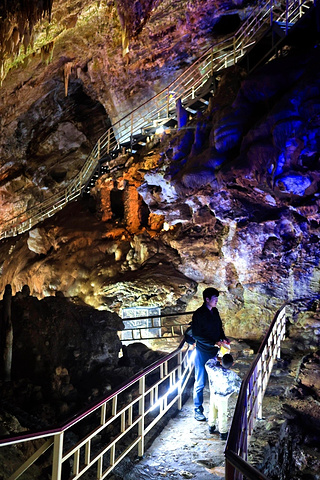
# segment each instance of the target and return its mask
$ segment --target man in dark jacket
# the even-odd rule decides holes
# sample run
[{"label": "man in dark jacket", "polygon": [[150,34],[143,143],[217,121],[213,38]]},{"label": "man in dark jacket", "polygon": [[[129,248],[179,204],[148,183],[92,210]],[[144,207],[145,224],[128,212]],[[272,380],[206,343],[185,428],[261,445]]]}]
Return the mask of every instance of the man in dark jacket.
[{"label": "man in dark jacket", "polygon": [[207,373],[205,367],[205,363],[210,359],[216,356],[220,346],[223,342],[229,344],[229,340],[226,337],[223,330],[222,323],[219,313],[216,307],[218,301],[219,291],[211,287],[203,290],[203,305],[194,312],[192,320],[192,335],[196,342],[195,370],[194,397],[195,419],[199,421],[205,421],[206,418],[203,412],[203,392],[207,378]]}]

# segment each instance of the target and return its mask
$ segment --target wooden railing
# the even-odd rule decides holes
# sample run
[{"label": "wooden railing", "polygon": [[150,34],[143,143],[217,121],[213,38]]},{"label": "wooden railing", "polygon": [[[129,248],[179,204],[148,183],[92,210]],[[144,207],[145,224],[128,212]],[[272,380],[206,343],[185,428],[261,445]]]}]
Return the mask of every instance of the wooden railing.
[{"label": "wooden railing", "polygon": [[242,383],[233,417],[232,423],[225,451],[225,476],[226,480],[243,480],[243,478],[250,480],[269,480],[263,474],[247,462],[248,443],[257,419],[262,417],[262,402],[275,359],[280,358],[280,345],[285,336],[286,319],[285,312],[286,312],[284,305],[277,313],[259,349],[256,357]]},{"label": "wooden railing", "polygon": [[277,3],[272,0],[265,4],[259,5],[242,24],[234,36],[212,46],[189,68],[166,88],[116,123],[103,134],[96,144],[79,173],[72,179],[67,187],[19,215],[2,224],[0,230],[0,239],[13,236],[27,231],[43,220],[53,215],[71,201],[79,197],[82,191],[96,170],[102,158],[106,160],[110,154],[117,155],[121,150],[121,145],[132,140],[133,135],[143,132],[147,127],[160,125],[170,118],[175,116],[175,103],[180,98],[183,104],[196,97],[208,80],[212,77],[214,73],[237,63],[254,43],[258,41],[267,27],[274,21],[285,22],[287,34],[289,25],[295,22],[304,15],[313,2],[309,0],[281,0]]}]

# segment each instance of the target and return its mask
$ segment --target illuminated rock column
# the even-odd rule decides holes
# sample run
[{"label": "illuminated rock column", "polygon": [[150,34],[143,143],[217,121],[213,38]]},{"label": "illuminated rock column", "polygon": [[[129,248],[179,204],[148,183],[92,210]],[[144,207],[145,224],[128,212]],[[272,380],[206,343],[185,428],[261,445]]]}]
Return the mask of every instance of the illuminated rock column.
[{"label": "illuminated rock column", "polygon": [[114,184],[113,179],[107,178],[100,182],[99,183],[100,202],[100,206],[102,217],[101,216],[102,221],[107,221],[111,219],[112,218],[111,195],[111,191],[114,187]]},{"label": "illuminated rock column", "polygon": [[124,198],[124,213],[125,221],[128,229],[132,234],[140,230],[141,222],[141,215],[142,199],[138,192],[136,186],[129,186],[125,189]]}]

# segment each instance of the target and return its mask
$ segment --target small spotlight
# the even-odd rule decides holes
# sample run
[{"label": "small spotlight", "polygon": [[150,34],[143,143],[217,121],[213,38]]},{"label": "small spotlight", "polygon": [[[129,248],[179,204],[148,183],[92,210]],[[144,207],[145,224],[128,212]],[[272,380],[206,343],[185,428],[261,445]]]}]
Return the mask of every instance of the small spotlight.
[{"label": "small spotlight", "polygon": [[[182,380],[181,377],[177,382],[172,385],[171,386],[164,395],[163,395],[151,406],[150,411],[152,411],[161,406],[163,400],[176,390],[176,389],[181,387],[183,378]],[[191,354],[188,359],[187,364],[189,369],[194,361],[194,359],[196,354],[196,350],[194,348]]]},{"label": "small spotlight", "polygon": [[164,132],[164,128],[165,127],[161,126],[157,128],[155,132],[156,135],[162,135]]},{"label": "small spotlight", "polygon": [[168,231],[170,229],[170,225],[166,222],[164,222],[163,226],[163,230],[166,231]]}]

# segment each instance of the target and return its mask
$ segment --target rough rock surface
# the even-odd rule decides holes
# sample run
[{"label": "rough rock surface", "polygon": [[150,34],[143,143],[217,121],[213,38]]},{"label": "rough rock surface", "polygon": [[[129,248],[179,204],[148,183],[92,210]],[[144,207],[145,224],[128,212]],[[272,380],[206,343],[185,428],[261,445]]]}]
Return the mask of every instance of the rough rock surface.
[{"label": "rough rock surface", "polygon": [[[70,301],[57,292],[57,297],[47,297],[41,300],[28,294],[28,288],[26,287],[12,298],[11,315],[13,330],[13,343],[11,377],[9,382],[1,382],[1,405],[14,406],[42,418],[43,424],[49,424],[68,415],[83,404],[92,400],[92,390],[96,389],[95,395],[101,395],[114,386],[114,370],[118,365],[118,354],[122,346],[116,333],[124,327],[121,320],[115,313],[98,311],[76,300]],[[109,370],[109,377],[98,390],[97,386]],[[3,316],[3,302],[0,302],[0,315],[1,321]],[[3,322],[1,322],[1,342],[4,337]]]},{"label": "rough rock surface", "polygon": [[[155,305],[169,309],[192,310],[199,305],[203,288],[214,284],[221,292],[219,304],[227,335],[257,340],[265,332],[278,306],[285,301],[300,297],[317,297],[319,292],[319,161],[320,141],[319,118],[320,93],[319,47],[300,44],[285,48],[283,57],[273,60],[249,76],[240,68],[230,68],[217,78],[217,90],[206,111],[189,122],[185,129],[166,135],[136,155],[123,155],[109,164],[110,172],[101,177],[88,198],[82,198],[26,234],[0,242],[0,292],[10,283],[16,295],[26,284],[46,309],[53,299],[42,299],[61,290],[68,299],[77,297],[88,305],[120,313],[121,307]],[[120,22],[112,2],[76,2],[80,10],[73,18],[73,2],[57,2],[63,10],[54,10],[52,23],[46,26],[50,40],[55,40],[48,51],[38,43],[7,75],[2,84],[0,106],[1,119],[0,214],[2,222],[23,212],[67,184],[81,166],[94,143],[107,126],[161,89],[182,71],[215,39],[219,39],[217,23],[223,12],[216,8],[216,2],[180,0],[173,11],[170,1],[159,2],[138,37],[130,38],[129,53],[123,56]],[[291,335],[297,339],[292,349],[319,347],[319,320],[317,315],[292,316]],[[60,363],[49,368],[60,390],[72,394],[73,380],[69,382],[69,367]],[[231,3],[223,5],[239,17],[252,8]],[[309,372],[304,379],[308,392],[315,378]],[[297,415],[304,419],[304,413],[295,405]],[[41,389],[33,391],[41,398]]]},{"label": "rough rock surface", "polygon": [[[222,77],[210,111],[173,136],[165,136],[150,150],[146,149],[136,156],[122,156],[111,165],[112,176],[106,174],[99,179],[89,200],[81,199],[34,230],[2,245],[2,264],[1,289],[10,282],[15,290],[28,283],[32,293],[41,296],[61,290],[68,296],[78,296],[91,306],[119,311],[121,306],[146,305],[172,306],[179,304],[192,311],[201,300],[201,292],[205,285],[214,284],[221,292],[220,306],[228,333],[258,338],[265,330],[278,306],[288,299],[318,294],[319,285],[318,253],[319,249],[318,174],[317,166],[319,134],[314,111],[319,93],[317,83],[318,49],[314,49],[300,62],[295,61],[299,53],[271,62],[258,72],[246,78],[235,68]],[[216,125],[224,128],[228,139],[234,125],[243,132],[231,147],[227,142],[222,153]],[[200,126],[207,132],[202,139],[200,153],[195,156],[193,147],[198,137],[195,133]],[[285,88],[276,78],[281,68],[289,72]],[[295,104],[297,123],[291,129],[291,104]],[[264,89],[264,101],[260,99],[262,84]],[[314,169],[306,164],[313,159]],[[254,326],[248,327],[249,318]]]}]

